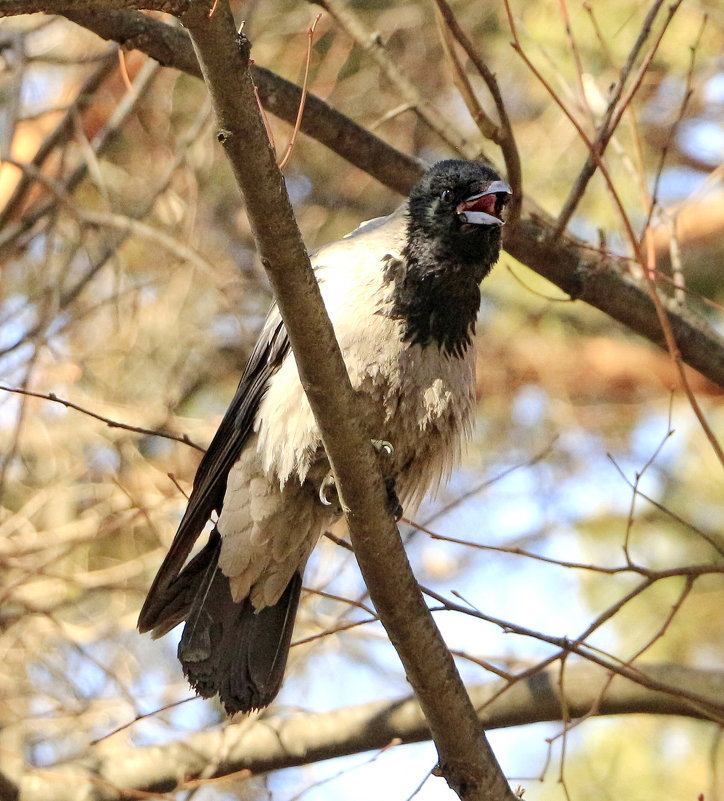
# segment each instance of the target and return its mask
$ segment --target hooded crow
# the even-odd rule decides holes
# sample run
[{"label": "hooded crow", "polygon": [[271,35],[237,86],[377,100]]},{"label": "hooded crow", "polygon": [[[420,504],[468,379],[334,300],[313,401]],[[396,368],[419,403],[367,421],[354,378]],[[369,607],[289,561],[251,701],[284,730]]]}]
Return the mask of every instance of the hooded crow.
[{"label": "hooded crow", "polygon": [[[186,621],[177,653],[190,684],[203,697],[218,695],[228,714],[262,708],[271,703],[281,687],[306,563],[321,533],[340,516],[320,435],[298,376],[295,360],[278,309],[273,305],[233,399],[198,469],[187,509],[141,611],[137,626],[157,637]],[[461,438],[471,430],[475,398],[475,356],[472,341],[480,299],[479,285],[499,257],[503,210],[512,190],[492,169],[471,161],[445,160],[429,169],[397,212],[366,222],[346,237],[313,253],[311,259],[354,389],[366,397],[366,428],[383,445],[382,468],[402,504],[412,506],[449,475],[460,451]],[[215,512],[218,516],[205,546],[189,560],[193,546]]]}]

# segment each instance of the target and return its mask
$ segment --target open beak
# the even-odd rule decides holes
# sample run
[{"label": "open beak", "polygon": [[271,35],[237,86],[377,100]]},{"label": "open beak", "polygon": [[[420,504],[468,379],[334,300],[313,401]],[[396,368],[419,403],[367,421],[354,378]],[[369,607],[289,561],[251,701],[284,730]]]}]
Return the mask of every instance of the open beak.
[{"label": "open beak", "polygon": [[479,225],[492,225],[503,226],[504,222],[501,217],[503,209],[512,195],[512,191],[509,185],[503,181],[493,181],[484,192],[471,196],[458,205],[456,210],[461,222]]}]

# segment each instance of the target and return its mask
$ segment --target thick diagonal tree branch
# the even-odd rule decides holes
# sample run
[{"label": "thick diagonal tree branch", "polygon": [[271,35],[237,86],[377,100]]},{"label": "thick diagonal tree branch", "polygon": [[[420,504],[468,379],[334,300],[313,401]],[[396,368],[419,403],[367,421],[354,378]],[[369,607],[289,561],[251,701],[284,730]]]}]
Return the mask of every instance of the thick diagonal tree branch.
[{"label": "thick diagonal tree branch", "polygon": [[[558,286],[573,298],[582,300],[599,309],[640,335],[663,348],[666,343],[647,287],[628,276],[628,266],[625,260],[599,254],[581,241],[571,237],[556,240],[556,222],[529,199],[524,205],[522,218],[514,230],[508,231],[504,246],[512,256]],[[309,93],[301,127],[302,131],[395,191],[405,195],[425,170],[423,163],[395,149]],[[138,48],[161,63],[195,75],[201,74],[187,33],[137,12],[123,11],[95,12],[73,10],[64,13],[67,17],[102,36],[129,48]],[[667,312],[677,344],[686,363],[720,386],[724,386],[724,339],[697,314],[673,303],[667,305]],[[251,71],[263,104],[270,112],[293,125],[302,95],[299,87],[258,66],[252,66]]]},{"label": "thick diagonal tree branch", "polygon": [[67,9],[82,11],[92,10],[102,12],[114,10],[143,9],[169,13],[179,13],[188,5],[189,0],[133,0],[103,0],[99,4],[98,0],[43,0],[0,0],[0,17],[5,17],[36,13],[57,14],[62,13]]},{"label": "thick diagonal tree branch", "polygon": [[357,560],[381,620],[401,660],[423,710],[438,751],[440,772],[464,801],[505,801],[514,797],[486,739],[453,660],[422,597],[391,514],[386,508],[386,491],[371,443],[362,423],[361,400],[354,393],[299,232],[256,101],[249,65],[249,43],[237,33],[227,2],[215,4],[193,3],[180,17],[191,37],[218,118],[218,138],[224,147],[245,200],[246,209],[262,262],[267,272],[294,351],[299,374],[316,419],[335,476]]},{"label": "thick diagonal tree branch", "polygon": [[[397,739],[402,743],[419,742],[430,738],[425,719],[414,696],[344,708],[321,714],[301,714],[288,718],[268,718],[252,723],[247,722],[188,736],[184,740],[163,746],[140,748],[110,748],[101,755],[26,774],[18,787],[20,801],[116,801],[133,796],[133,792],[173,792],[203,776],[210,779],[245,771],[257,774],[386,747]],[[673,693],[658,693],[599,667],[582,664],[567,664],[562,682],[557,668],[549,668],[507,688],[505,681],[471,687],[469,691],[482,725],[489,729],[561,720],[563,709],[572,720],[589,715],[656,714],[702,717],[696,706]],[[724,673],[665,665],[647,665],[645,673],[658,683],[673,686],[715,702],[724,696]]]},{"label": "thick diagonal tree branch", "polygon": [[[400,152],[317,97],[309,92],[300,128],[305,134],[322,143],[340,156],[399,193],[407,194],[426,167],[421,161]],[[187,32],[138,12],[118,11],[99,12],[74,10],[64,12],[64,16],[107,40],[114,41],[127,49],[139,49],[163,65],[178,69],[188,74],[201,77],[201,71]],[[251,75],[265,109],[291,125],[295,123],[301,99],[301,88],[259,65],[251,65]]]}]

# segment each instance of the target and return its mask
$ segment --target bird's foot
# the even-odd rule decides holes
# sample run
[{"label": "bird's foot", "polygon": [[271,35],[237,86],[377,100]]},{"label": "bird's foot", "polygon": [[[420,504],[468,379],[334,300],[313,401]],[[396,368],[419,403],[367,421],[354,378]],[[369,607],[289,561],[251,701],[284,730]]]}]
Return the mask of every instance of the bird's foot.
[{"label": "bird's foot", "polygon": [[[387,509],[394,517],[397,522],[402,518],[403,510],[396,492],[396,479],[393,477],[385,477],[385,486],[387,494]],[[371,440],[372,444],[379,455],[383,454],[390,455],[395,451],[391,443],[385,440]]]},{"label": "bird's foot", "polygon": [[390,455],[395,451],[391,443],[385,440],[372,439],[371,444],[378,454],[383,453]]},{"label": "bird's foot", "polygon": [[385,486],[387,494],[387,509],[394,517],[396,522],[399,522],[403,515],[403,508],[398,498],[396,491],[396,481],[395,477],[385,478]]},{"label": "bird's foot", "polygon": [[328,507],[337,515],[341,515],[343,511],[339,500],[334,477],[331,470],[321,482],[318,494],[319,499],[322,505]]},{"label": "bird's foot", "polygon": [[[331,470],[321,482],[318,494],[319,500],[323,506],[332,507],[335,514],[342,515],[342,510],[337,491],[334,477]],[[387,495],[387,509],[394,517],[398,522],[404,512],[397,496],[394,478],[385,478],[385,484]],[[384,453],[388,455],[392,454],[394,449],[391,443],[385,440],[372,439],[371,443],[378,454]]]}]

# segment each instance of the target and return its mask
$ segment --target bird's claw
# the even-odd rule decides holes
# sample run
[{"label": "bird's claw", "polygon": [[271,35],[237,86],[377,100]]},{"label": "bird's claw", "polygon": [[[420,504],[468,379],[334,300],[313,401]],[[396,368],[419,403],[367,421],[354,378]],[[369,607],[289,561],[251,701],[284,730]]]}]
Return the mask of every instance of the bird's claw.
[{"label": "bird's claw", "polygon": [[[336,495],[335,479],[333,474],[330,470],[321,482],[318,492],[318,497],[321,504],[326,507],[330,507],[336,505],[339,514],[343,513],[338,499],[330,499],[328,493],[333,489]],[[397,521],[402,517],[402,508],[396,495],[394,478],[387,478],[385,482],[388,498],[388,509],[394,516]],[[385,440],[372,439],[371,443],[377,453],[383,453],[390,455],[395,451],[391,443]]]},{"label": "bird's claw", "polygon": [[327,492],[330,488],[335,486],[335,481],[331,470],[325,477],[320,485],[318,496],[320,501],[323,506],[331,506],[334,502],[327,497]]},{"label": "bird's claw", "polygon": [[394,451],[393,445],[389,441],[372,439],[371,442],[374,449],[379,453],[383,452],[387,454],[387,455],[391,455]]}]

